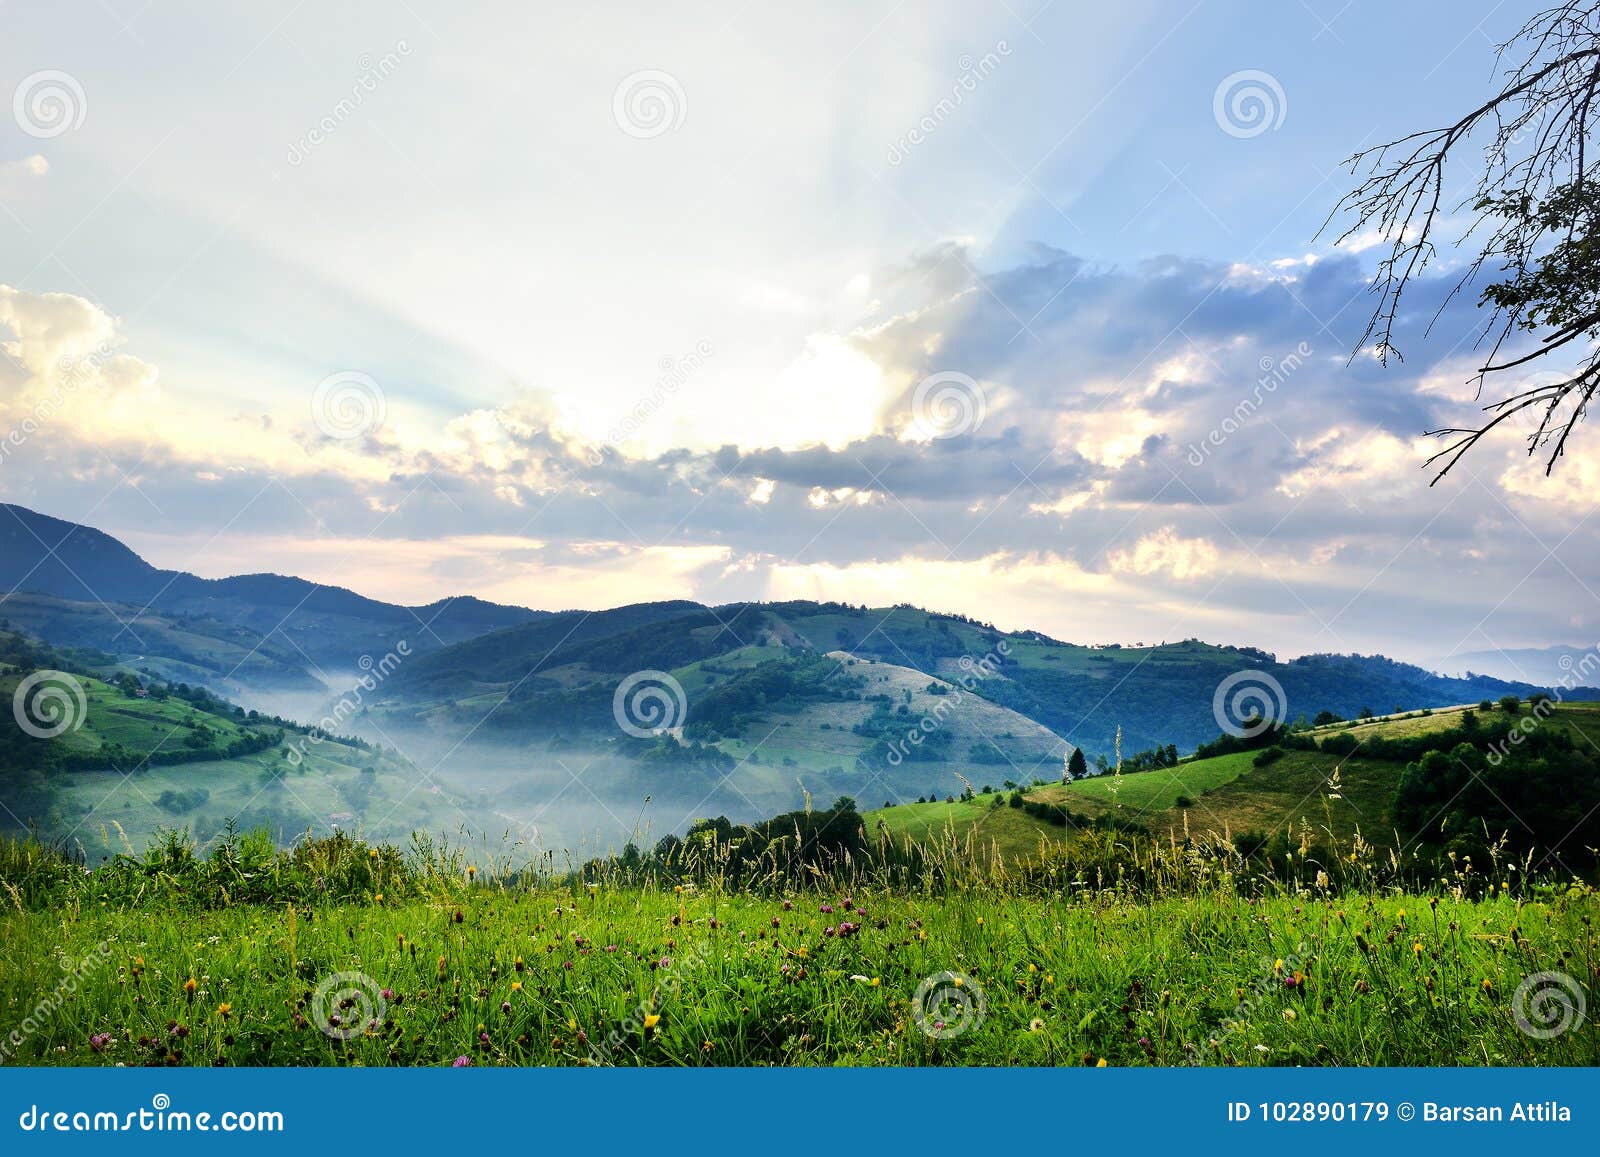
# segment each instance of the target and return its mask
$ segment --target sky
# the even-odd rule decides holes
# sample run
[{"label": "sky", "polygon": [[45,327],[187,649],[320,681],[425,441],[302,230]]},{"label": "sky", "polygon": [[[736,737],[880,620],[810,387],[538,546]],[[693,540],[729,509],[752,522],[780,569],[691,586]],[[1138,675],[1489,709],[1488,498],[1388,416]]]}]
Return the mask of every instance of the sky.
[{"label": "sky", "polygon": [[1446,251],[1400,331],[1405,363],[1382,366],[1361,351],[1375,251],[1365,235],[1340,248],[1319,228],[1351,180],[1340,164],[1356,149],[1452,118],[1490,93],[1495,51],[1535,7],[1483,2],[952,3],[480,5],[104,2],[82,7],[12,0],[0,18],[0,313],[0,498],[111,532],[158,565],[215,577],[270,569],[416,605],[458,593],[553,610],[665,599],[825,598],[876,605],[906,601],[1083,643],[1203,639],[1301,652],[1380,652],[1454,671],[1465,653],[1596,640],[1600,475],[1589,430],[1550,479],[1511,431],[1431,488],[1426,430],[1471,419],[1476,309],[1459,299],[1424,333],[1457,259]]}]

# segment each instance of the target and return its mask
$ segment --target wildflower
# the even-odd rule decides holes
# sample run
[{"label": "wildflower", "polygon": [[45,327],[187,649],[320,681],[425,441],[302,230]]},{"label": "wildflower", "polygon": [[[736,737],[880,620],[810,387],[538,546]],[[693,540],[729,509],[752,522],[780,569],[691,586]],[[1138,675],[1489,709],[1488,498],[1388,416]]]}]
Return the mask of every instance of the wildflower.
[{"label": "wildflower", "polygon": [[646,1031],[653,1029],[659,1024],[661,1018],[659,1014],[646,1014],[643,1019],[643,1026]]},{"label": "wildflower", "polygon": [[1482,980],[1481,985],[1482,989],[1486,992],[1492,991],[1494,986],[1492,980],[1486,977]]},{"label": "wildflower", "polygon": [[791,911],[793,908],[793,902],[787,899],[782,902],[782,910],[787,911]]},{"label": "wildflower", "polygon": [[375,903],[381,904],[384,900],[384,895],[381,891],[375,894],[374,899]]},{"label": "wildflower", "polygon": [[1037,972],[1037,966],[1033,963],[1030,962],[1028,965],[1028,970],[1029,974]]},{"label": "wildflower", "polygon": [[771,927],[775,928],[779,928],[781,923],[778,917],[774,916],[771,920]]},{"label": "wildflower", "polygon": [[1415,941],[1412,946],[1414,955],[1420,957],[1424,947],[1420,941]]},{"label": "wildflower", "polygon": [[472,1063],[469,1056],[465,1055],[459,1055],[452,1063],[452,1068],[470,1067]]},{"label": "wildflower", "polygon": [[1029,1023],[1029,1031],[1035,1033],[1043,1030],[1044,1026],[1044,1022],[1041,1018],[1035,1017]]},{"label": "wildflower", "polygon": [[523,985],[521,981],[513,981],[511,985],[511,992],[519,992],[523,990]]},{"label": "wildflower", "polygon": [[102,1051],[112,1040],[112,1036],[109,1032],[92,1035],[88,1040],[93,1051],[98,1052]]},{"label": "wildflower", "polygon": [[709,1040],[705,1040],[701,1046],[702,1052],[708,1054],[712,1052],[714,1048],[713,1042]]},{"label": "wildflower", "polygon": [[185,981],[183,987],[186,998],[192,1000],[196,992],[197,986],[197,981],[192,976]]},{"label": "wildflower", "polygon": [[223,1002],[218,1005],[216,1012],[218,1016],[225,1019],[231,1014],[231,1003]]},{"label": "wildflower", "polygon": [[504,1013],[510,1013],[512,1006],[509,1001],[502,1001],[501,1010]]},{"label": "wildflower", "polygon": [[380,998],[385,1001],[391,1001],[394,999],[395,995],[392,989],[385,987],[380,992]]},{"label": "wildflower", "polygon": [[819,909],[819,912],[823,914],[832,914],[835,910],[831,904],[822,904]]},{"label": "wildflower", "polygon": [[1102,1057],[1096,1063],[1096,1067],[1107,1067],[1108,1063],[1107,1059]]},{"label": "wildflower", "polygon": [[1284,965],[1284,961],[1282,958],[1278,958],[1274,963],[1273,968],[1274,973],[1279,973],[1283,971]]},{"label": "wildflower", "polygon": [[469,879],[475,877],[477,871],[475,866],[469,865],[467,868],[467,872]]},{"label": "wildflower", "polygon": [[1286,1021],[1291,1021],[1295,1020],[1297,1015],[1295,1010],[1291,1008],[1283,1009],[1283,1019]]},{"label": "wildflower", "polygon": [[377,859],[379,855],[377,848],[369,849],[369,858],[373,859]]}]

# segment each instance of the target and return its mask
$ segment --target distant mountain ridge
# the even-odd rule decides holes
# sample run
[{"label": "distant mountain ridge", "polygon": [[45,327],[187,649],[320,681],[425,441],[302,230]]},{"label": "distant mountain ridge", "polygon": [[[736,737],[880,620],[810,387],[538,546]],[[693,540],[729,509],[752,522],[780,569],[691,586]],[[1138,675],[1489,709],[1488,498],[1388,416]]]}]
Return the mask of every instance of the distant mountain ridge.
[{"label": "distant mountain ridge", "polygon": [[[4,613],[6,593],[25,593],[99,607],[131,629],[117,628],[115,651],[136,649],[133,639],[142,635],[133,619],[139,610],[191,616],[245,630],[278,645],[308,678],[323,670],[337,674],[355,669],[363,655],[377,657],[403,640],[418,653],[544,617],[547,612],[500,605],[466,595],[416,607],[381,602],[346,589],[268,573],[207,580],[187,572],[158,569],[111,535],[14,505],[0,503],[0,613]],[[35,606],[34,624],[47,641],[55,631]],[[188,661],[192,656],[175,653],[166,657]]]},{"label": "distant mountain ridge", "polygon": [[[1035,725],[1094,754],[1114,755],[1119,733],[1125,753],[1167,743],[1189,748],[1218,734],[1215,696],[1228,678],[1249,678],[1275,689],[1287,719],[1443,706],[1544,689],[1539,683],[1476,675],[1454,679],[1380,656],[1308,655],[1285,663],[1256,648],[1186,641],[1150,647],[1086,646],[903,605],[885,608],[805,601],[708,606],[683,599],[594,611],[538,611],[461,597],[409,608],[293,577],[259,573],[214,580],[157,568],[104,532],[0,503],[0,591],[29,592],[0,599],[0,610],[46,641],[97,646],[170,678],[205,682],[229,693],[229,681],[290,684],[346,675],[405,642],[408,656],[364,702],[390,726],[438,732],[458,724],[503,741],[545,744],[615,738],[612,694],[627,675],[646,670],[670,672],[687,689],[686,721],[723,754],[742,752],[752,727],[765,718],[850,763],[892,741],[901,716],[921,701],[906,672],[965,690],[1026,720],[1008,729],[1017,735]],[[813,660],[831,655],[878,664],[901,700],[882,709],[882,693],[858,686],[845,695],[839,672]],[[846,711],[817,705],[846,699],[868,705]],[[836,743],[841,725],[862,740],[852,746]],[[1568,692],[1568,698],[1600,698],[1593,690]],[[783,713],[804,706],[804,720]]]}]

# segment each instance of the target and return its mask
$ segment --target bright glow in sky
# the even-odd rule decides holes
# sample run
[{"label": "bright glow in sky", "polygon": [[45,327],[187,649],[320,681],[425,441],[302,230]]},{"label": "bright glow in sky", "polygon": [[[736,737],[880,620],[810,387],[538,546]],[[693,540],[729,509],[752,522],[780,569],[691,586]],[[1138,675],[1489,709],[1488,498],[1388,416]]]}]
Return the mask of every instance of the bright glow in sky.
[{"label": "bright glow in sky", "polygon": [[[214,575],[267,567],[414,603],[460,592],[550,608],[660,598],[818,597],[923,603],[1084,641],[1199,636],[1284,650],[1364,650],[1435,660],[1462,651],[1593,639],[1600,617],[1587,585],[1600,533],[1580,524],[1600,481],[1584,449],[1548,484],[1506,444],[1430,491],[1419,432],[1468,408],[1470,308],[1388,371],[1346,361],[1365,320],[1368,255],[1340,254],[1313,235],[1344,186],[1338,162],[1359,146],[1428,125],[1483,98],[1493,50],[1532,8],[1474,0],[1441,11],[1376,3],[898,3],[405,6],[108,1],[85,10],[26,0],[5,8],[0,90],[18,96],[0,138],[0,428],[16,430],[69,381],[69,395],[0,467],[0,497],[119,535],[159,564]],[[1242,72],[1266,101],[1260,124],[1218,90]],[[1400,71],[1370,33],[1378,23],[1420,66]],[[1293,355],[1294,369],[1263,395],[1258,382]]]}]

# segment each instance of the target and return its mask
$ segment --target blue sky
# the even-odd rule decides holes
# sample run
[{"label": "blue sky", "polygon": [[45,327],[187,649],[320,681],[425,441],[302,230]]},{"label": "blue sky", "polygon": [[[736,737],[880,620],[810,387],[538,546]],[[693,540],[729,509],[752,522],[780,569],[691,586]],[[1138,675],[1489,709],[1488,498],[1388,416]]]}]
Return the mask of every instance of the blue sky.
[{"label": "blue sky", "polygon": [[271,568],[415,603],[462,591],[537,606],[601,605],[656,597],[905,599],[1085,641],[1198,636],[1283,650],[1367,650],[1445,663],[1453,653],[1592,639],[1597,633],[1589,512],[1600,475],[1581,443],[1557,480],[1545,483],[1509,437],[1444,485],[1428,489],[1422,429],[1470,415],[1470,301],[1388,371],[1358,358],[1372,250],[1338,251],[1316,231],[1347,182],[1338,165],[1355,148],[1436,123],[1483,99],[1494,79],[1493,50],[1534,8],[1513,3],[1066,3],[589,6],[566,14],[530,7],[106,2],[86,10],[13,2],[0,41],[0,89],[14,100],[0,131],[0,427],[28,432],[0,464],[0,497],[106,528],[162,564],[212,575]]}]

